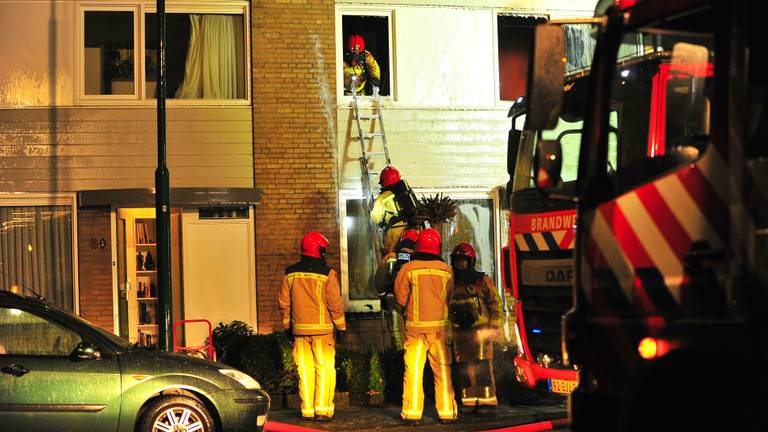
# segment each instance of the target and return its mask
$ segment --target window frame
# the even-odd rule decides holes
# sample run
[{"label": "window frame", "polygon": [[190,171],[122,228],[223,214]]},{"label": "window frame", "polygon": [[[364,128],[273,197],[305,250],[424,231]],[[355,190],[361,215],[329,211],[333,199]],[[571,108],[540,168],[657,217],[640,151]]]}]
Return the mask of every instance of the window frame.
[{"label": "window frame", "polygon": [[[158,101],[154,98],[146,98],[145,55],[146,57],[145,18],[147,13],[156,13],[156,1],[142,0],[113,4],[103,1],[81,1],[77,3],[75,46],[75,105],[124,105],[155,106]],[[133,95],[85,95],[85,56],[84,37],[85,13],[90,11],[108,12],[134,11],[134,85],[135,91]],[[245,99],[181,99],[167,98],[168,106],[247,106],[251,104],[252,93],[251,86],[251,26],[249,2],[240,0],[232,0],[213,3],[205,0],[195,1],[170,1],[166,3],[166,13],[190,13],[230,14],[243,16],[243,58]]]},{"label": "window frame", "polygon": [[78,234],[78,219],[76,194],[72,193],[49,194],[37,193],[0,193],[0,206],[4,207],[19,206],[69,206],[70,208],[72,221],[71,232],[72,243],[71,248],[72,253],[71,262],[72,266],[73,292],[73,314],[80,315],[80,309],[79,275],[78,272],[79,266],[78,259],[79,255],[78,246],[79,241]]},{"label": "window frame", "polygon": [[[497,290],[502,295],[504,289],[501,285],[502,233],[501,225],[504,221],[500,201],[500,189],[497,187],[490,190],[486,189],[465,188],[459,189],[435,188],[414,188],[414,192],[419,199],[423,196],[441,193],[455,199],[483,199],[491,201],[491,215],[490,220],[493,224],[492,234],[493,248],[494,275],[492,276],[495,281]],[[338,205],[339,209],[339,223],[340,275],[340,280],[343,298],[346,312],[379,313],[380,305],[378,299],[366,300],[349,300],[349,250],[345,225],[347,201],[364,199],[362,191],[353,189],[342,189],[339,193]],[[374,306],[371,310],[367,305]]]},{"label": "window frame", "polygon": [[[335,61],[337,103],[340,105],[353,103],[353,95],[344,95],[344,82],[342,69],[344,60],[343,55],[343,49],[338,49],[338,47],[343,47],[345,42],[343,39],[343,16],[367,16],[386,17],[388,26],[389,68],[387,72],[390,89],[390,95],[386,96],[380,96],[381,101],[397,101],[397,81],[395,76],[396,64],[395,60],[396,56],[394,38],[394,29],[395,9],[384,7],[372,7],[366,8],[342,6],[336,4],[335,31],[336,56]],[[358,96],[358,100],[364,103],[373,103],[373,96],[367,96]]]}]

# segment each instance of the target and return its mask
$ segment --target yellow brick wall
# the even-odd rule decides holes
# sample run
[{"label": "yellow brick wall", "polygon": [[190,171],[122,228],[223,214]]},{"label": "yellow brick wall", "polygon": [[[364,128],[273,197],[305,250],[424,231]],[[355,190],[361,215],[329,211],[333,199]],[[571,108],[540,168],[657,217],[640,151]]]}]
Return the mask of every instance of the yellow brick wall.
[{"label": "yellow brick wall", "polygon": [[256,248],[259,331],[264,333],[281,328],[277,307],[277,294],[284,268],[298,259],[300,238],[308,231],[317,230],[327,236],[332,244],[329,251],[329,264],[337,270],[339,261],[337,207],[338,176],[336,172],[336,94],[334,68],[335,57],[334,36],[334,2],[329,0],[253,0],[252,8],[254,159],[255,183],[263,192],[262,201],[256,208]]}]

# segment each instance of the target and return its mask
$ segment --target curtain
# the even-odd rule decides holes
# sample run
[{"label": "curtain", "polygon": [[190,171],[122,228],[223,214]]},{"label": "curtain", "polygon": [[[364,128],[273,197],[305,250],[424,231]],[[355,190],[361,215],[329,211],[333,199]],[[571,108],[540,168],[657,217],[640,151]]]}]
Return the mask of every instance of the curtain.
[{"label": "curtain", "polygon": [[26,296],[35,293],[44,297],[53,303],[71,311],[74,311],[72,260],[72,215],[70,206],[9,206],[0,208],[0,289],[9,290],[15,286]]},{"label": "curtain", "polygon": [[183,82],[175,94],[175,98],[186,99],[237,99],[237,41],[235,16],[225,15],[210,15],[190,14],[190,37],[185,65],[185,74]]}]

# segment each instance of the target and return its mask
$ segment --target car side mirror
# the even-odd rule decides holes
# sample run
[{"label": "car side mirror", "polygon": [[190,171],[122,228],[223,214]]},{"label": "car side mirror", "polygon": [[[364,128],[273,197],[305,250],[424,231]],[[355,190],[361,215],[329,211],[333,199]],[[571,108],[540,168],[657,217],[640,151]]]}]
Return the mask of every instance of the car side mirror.
[{"label": "car side mirror", "polygon": [[74,350],[70,355],[71,360],[73,361],[96,360],[100,360],[102,357],[101,351],[93,343],[83,341],[78,344]]},{"label": "car side mirror", "polygon": [[562,149],[559,141],[554,141],[539,139],[536,150],[536,154],[534,158],[534,167],[533,165],[535,183],[537,187],[544,195],[548,195],[561,184],[562,156]]}]

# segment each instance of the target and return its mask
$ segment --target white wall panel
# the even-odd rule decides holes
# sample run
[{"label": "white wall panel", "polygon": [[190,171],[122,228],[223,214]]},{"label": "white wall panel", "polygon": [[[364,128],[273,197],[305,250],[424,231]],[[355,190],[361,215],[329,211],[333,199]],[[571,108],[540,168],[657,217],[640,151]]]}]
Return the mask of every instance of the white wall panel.
[{"label": "white wall panel", "polygon": [[472,107],[493,105],[494,99],[493,10],[412,7],[397,9],[395,13],[395,46],[396,66],[395,75],[398,90],[397,104],[407,106],[419,106]]}]

